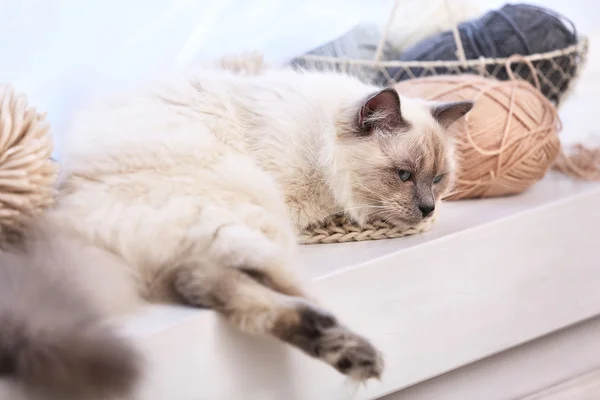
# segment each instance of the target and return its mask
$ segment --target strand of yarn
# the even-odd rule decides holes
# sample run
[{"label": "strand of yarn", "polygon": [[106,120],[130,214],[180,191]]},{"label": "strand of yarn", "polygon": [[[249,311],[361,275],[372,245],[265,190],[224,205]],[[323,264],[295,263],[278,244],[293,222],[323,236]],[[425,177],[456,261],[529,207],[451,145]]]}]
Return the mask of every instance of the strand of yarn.
[{"label": "strand of yarn", "polygon": [[575,144],[567,151],[571,154],[567,154],[564,150],[560,153],[553,166],[553,169],[570,176],[584,180],[595,181],[600,181],[600,146],[596,147],[587,147],[581,144]]}]

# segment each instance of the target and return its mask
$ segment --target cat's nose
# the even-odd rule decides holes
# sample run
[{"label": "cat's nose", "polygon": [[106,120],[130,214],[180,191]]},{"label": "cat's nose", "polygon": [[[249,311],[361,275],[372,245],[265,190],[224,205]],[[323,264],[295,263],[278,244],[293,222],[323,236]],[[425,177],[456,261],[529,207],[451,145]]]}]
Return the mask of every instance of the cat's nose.
[{"label": "cat's nose", "polygon": [[435,209],[435,205],[431,204],[433,205],[421,205],[419,206],[419,210],[421,211],[423,218],[425,218],[431,215]]}]

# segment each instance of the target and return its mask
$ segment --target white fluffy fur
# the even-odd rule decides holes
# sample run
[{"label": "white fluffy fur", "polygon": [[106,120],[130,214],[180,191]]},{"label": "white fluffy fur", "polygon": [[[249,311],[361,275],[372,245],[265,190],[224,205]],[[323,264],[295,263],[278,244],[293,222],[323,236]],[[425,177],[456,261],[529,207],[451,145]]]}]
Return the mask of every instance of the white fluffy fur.
[{"label": "white fluffy fur", "polygon": [[[101,100],[79,115],[64,139],[64,154],[59,205],[48,217],[56,221],[56,229],[68,232],[89,245],[106,249],[120,257],[127,265],[133,288],[144,296],[153,297],[166,268],[179,264],[182,258],[202,253],[209,246],[215,229],[223,224],[239,224],[248,228],[231,233],[231,246],[244,241],[248,250],[235,257],[256,257],[256,246],[249,245],[259,231],[275,244],[266,253],[277,253],[277,257],[289,256],[294,248],[294,228],[302,228],[345,208],[356,221],[364,221],[368,212],[353,196],[354,175],[360,170],[356,158],[371,150],[373,159],[380,156],[369,147],[338,144],[339,122],[344,109],[355,110],[364,99],[379,89],[348,76],[325,73],[299,73],[289,70],[270,70],[259,75],[243,76],[225,70],[213,69],[179,77],[118,97]],[[424,130],[441,130],[431,116],[430,104],[402,97],[402,112],[415,128],[409,134],[418,136]],[[115,292],[104,287],[98,279],[99,292]],[[241,251],[230,249],[224,243],[222,253]]]},{"label": "white fluffy fur", "polygon": [[[99,101],[77,117],[65,138],[58,205],[48,213],[42,226],[49,226],[54,239],[67,244],[77,260],[88,259],[87,266],[75,261],[69,266],[95,304],[109,316],[137,306],[140,300],[171,301],[174,287],[194,305],[212,304],[244,331],[274,335],[331,364],[340,371],[358,380],[379,376],[382,368],[381,356],[366,340],[338,325],[331,326],[332,317],[316,308],[294,276],[295,231],[345,209],[357,222],[364,222],[375,207],[402,218],[419,212],[413,201],[413,192],[432,200],[442,192],[431,185],[435,174],[453,171],[442,127],[432,116],[431,103],[401,98],[403,125],[401,132],[376,131],[371,139],[362,138],[355,128],[359,111],[365,100],[381,89],[347,76],[328,73],[300,73],[289,70],[268,70],[255,73],[244,75],[221,69],[210,69],[179,77],[117,97]],[[394,194],[400,186],[395,162],[410,158],[428,167],[417,190],[404,185],[404,197],[381,196],[381,206],[371,206],[357,193],[371,193],[382,187]],[[309,343],[298,338],[307,322],[321,329],[325,343]],[[241,271],[259,271],[259,278]],[[326,346],[313,354],[314,346]]]},{"label": "white fluffy fur", "polygon": [[[355,169],[350,165],[361,149],[337,144],[340,113],[346,108],[352,109],[378,89],[345,75],[318,73],[298,73],[288,70],[271,70],[264,74],[247,77],[222,70],[206,70],[115,98],[99,102],[80,115],[65,138],[60,204],[51,214],[63,230],[68,230],[89,244],[101,247],[119,255],[133,270],[132,274],[144,292],[180,254],[200,253],[210,240],[215,227],[225,224],[241,224],[252,229],[233,233],[232,244],[251,238],[253,230],[261,231],[285,253],[294,248],[294,231],[289,221],[298,229],[314,223],[335,212],[346,209],[358,221],[364,221],[368,210],[357,206],[352,192]],[[402,111],[414,126],[440,130],[431,116],[429,104],[410,99],[402,99]]]}]

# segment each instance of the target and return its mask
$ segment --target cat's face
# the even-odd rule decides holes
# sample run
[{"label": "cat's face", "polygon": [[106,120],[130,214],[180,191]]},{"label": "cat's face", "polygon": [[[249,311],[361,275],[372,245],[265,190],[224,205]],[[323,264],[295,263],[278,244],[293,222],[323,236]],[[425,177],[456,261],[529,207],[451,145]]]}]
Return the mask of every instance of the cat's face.
[{"label": "cat's face", "polygon": [[400,226],[413,226],[432,216],[437,202],[451,186],[454,174],[454,159],[452,151],[452,139],[448,129],[452,124],[463,117],[473,106],[473,102],[434,103],[413,99],[400,99],[395,89],[384,89],[368,98],[348,116],[344,129],[340,130],[337,153],[343,167],[339,173],[345,175],[346,209],[353,218],[362,223],[370,219],[384,219]]}]

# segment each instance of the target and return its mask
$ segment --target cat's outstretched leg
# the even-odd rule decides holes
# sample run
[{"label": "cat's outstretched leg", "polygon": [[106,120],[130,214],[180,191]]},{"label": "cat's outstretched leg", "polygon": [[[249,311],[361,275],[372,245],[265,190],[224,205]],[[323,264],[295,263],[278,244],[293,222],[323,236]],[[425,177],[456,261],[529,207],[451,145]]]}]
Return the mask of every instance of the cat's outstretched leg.
[{"label": "cat's outstretched leg", "polygon": [[336,318],[313,302],[288,267],[292,261],[295,237],[292,227],[288,224],[287,215],[274,213],[259,205],[246,202],[237,204],[233,207],[223,207],[219,205],[205,205],[194,226],[187,231],[186,240],[191,246],[174,271],[174,289],[187,304],[212,308],[244,332],[273,336],[300,349],[311,356],[327,362],[339,371],[359,381],[380,377],[383,367],[381,354],[369,341],[341,324]]},{"label": "cat's outstretched leg", "polygon": [[366,339],[340,324],[335,317],[302,298],[281,294],[262,284],[239,269],[191,263],[178,269],[174,277],[174,288],[182,296],[185,301],[192,305],[209,307],[220,313],[229,321],[246,333],[270,335],[296,347],[311,356],[327,362],[340,372],[358,381],[381,377],[383,366],[382,357],[376,348]]}]

